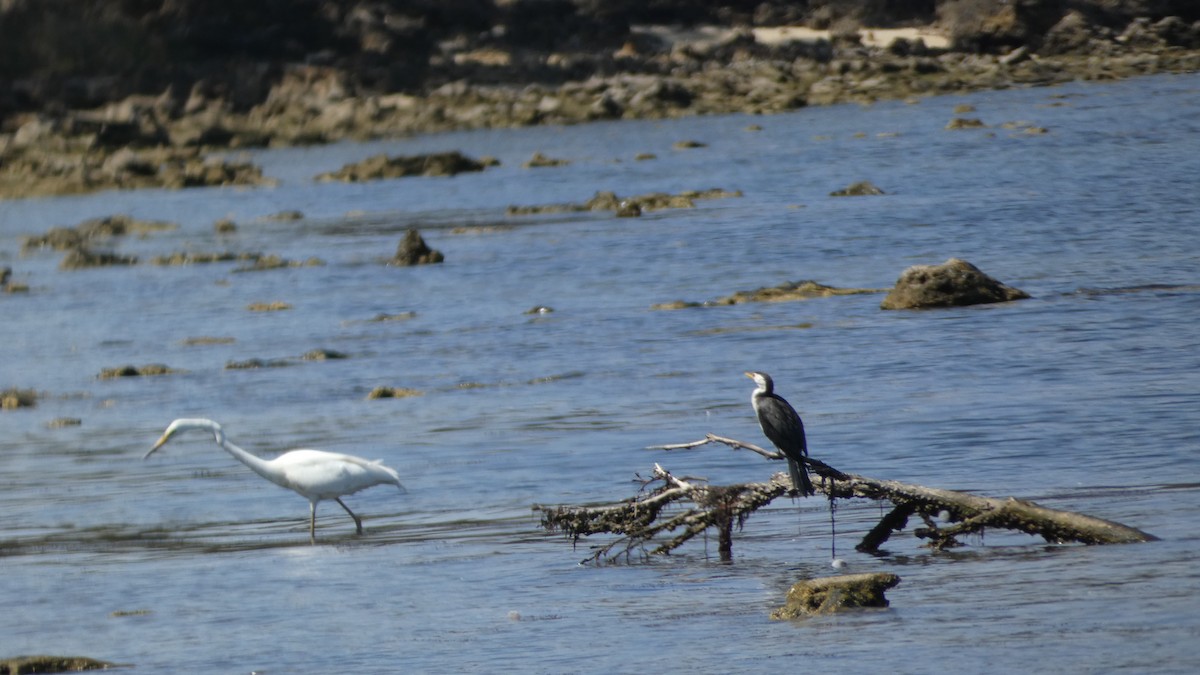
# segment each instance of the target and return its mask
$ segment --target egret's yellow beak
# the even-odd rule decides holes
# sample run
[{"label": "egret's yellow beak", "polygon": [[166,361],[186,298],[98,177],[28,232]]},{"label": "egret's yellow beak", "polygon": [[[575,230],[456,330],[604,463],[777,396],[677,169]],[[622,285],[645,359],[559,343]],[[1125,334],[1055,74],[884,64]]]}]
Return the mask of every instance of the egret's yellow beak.
[{"label": "egret's yellow beak", "polygon": [[147,458],[156,451],[167,442],[170,438],[170,434],[165,434],[161,436],[151,449],[143,456],[143,460]]}]

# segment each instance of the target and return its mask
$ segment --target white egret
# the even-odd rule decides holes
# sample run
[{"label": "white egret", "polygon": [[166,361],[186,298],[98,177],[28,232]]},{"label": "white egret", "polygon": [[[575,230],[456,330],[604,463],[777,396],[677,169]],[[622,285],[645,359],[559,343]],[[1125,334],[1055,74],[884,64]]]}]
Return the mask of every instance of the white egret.
[{"label": "white egret", "polygon": [[354,456],[311,449],[291,450],[272,460],[265,460],[253,455],[228,441],[220,425],[209,419],[176,419],[167,428],[163,434],[143,458],[147,458],[179,433],[195,430],[211,432],[217,444],[260,476],[278,485],[293,490],[310,501],[310,543],[315,543],[316,506],[319,501],[333,499],[353,518],[359,535],[363,532],[361,519],[340,498],[376,485],[391,484],[403,489],[396,471],[382,464],[382,460],[369,460]]}]

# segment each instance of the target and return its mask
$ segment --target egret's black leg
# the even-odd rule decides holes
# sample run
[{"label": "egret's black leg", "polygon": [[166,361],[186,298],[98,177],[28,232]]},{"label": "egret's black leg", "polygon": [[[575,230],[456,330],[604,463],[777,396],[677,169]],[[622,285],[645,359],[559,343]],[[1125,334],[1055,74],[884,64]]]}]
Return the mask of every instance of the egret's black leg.
[{"label": "egret's black leg", "polygon": [[363,532],[362,523],[360,517],[353,513],[350,508],[345,505],[340,498],[334,498],[353,519],[356,524],[357,534],[361,535]]}]

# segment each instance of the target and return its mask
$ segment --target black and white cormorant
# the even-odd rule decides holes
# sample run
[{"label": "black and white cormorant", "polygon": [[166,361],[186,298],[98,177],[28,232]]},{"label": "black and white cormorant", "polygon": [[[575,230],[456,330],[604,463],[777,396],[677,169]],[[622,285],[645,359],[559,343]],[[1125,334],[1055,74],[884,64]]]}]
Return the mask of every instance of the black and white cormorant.
[{"label": "black and white cormorant", "polygon": [[808,474],[803,458],[808,455],[806,439],[803,423],[795,409],[784,399],[774,392],[773,380],[768,374],[759,372],[745,372],[746,376],[754,380],[757,386],[752,395],[752,403],[763,433],[787,458],[793,489],[802,496],[816,494]]}]

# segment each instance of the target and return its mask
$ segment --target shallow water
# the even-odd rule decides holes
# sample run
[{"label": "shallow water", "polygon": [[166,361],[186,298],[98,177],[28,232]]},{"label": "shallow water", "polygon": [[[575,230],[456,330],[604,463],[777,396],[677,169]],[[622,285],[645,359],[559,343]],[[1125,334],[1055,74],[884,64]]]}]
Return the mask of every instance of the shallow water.
[{"label": "shallow water", "polygon": [[[277,188],[125,192],[0,203],[0,259],[31,292],[0,297],[0,384],[41,391],[37,407],[0,413],[0,551],[6,573],[0,576],[0,654],[80,654],[135,665],[143,672],[492,671],[576,672],[805,670],[1187,672],[1200,660],[1196,515],[1200,506],[1200,331],[1200,190],[1200,75],[797,111],[760,119],[744,116],[449,134],[395,141],[254,153]],[[854,553],[853,545],[881,514],[874,503],[839,504],[837,552],[851,570],[900,574],[891,609],[787,623],[766,619],[794,580],[831,573],[826,502],[782,500],[751,518],[735,539],[733,564],[718,563],[715,542],[695,541],[673,556],[615,566],[578,566],[591,546],[541,532],[531,506],[624,498],[653,464],[722,483],[764,479],[780,467],[718,446],[666,454],[644,448],[717,433],[759,443],[746,369],[767,370],[805,418],[813,455],[848,472],[1021,498],[1127,523],[1163,538],[1154,544],[1106,547],[1050,546],[1028,537],[995,532],[951,553],[932,554],[902,532],[879,558]],[[362,538],[336,505],[320,507],[317,546],[308,546],[305,500],[264,482],[198,434],[172,443],[145,463],[139,459],[173,417],[217,418],[237,444],[267,455],[300,445],[382,458],[401,473],[407,493],[380,486],[346,500],[366,521]],[[842,287],[888,288],[908,264],[941,262],[954,255],[1035,296],[1019,303],[933,312],[880,312],[881,294],[657,312],[652,303],[703,300],[802,278]],[[57,271],[58,253],[19,254],[21,237],[114,212],[179,223],[179,230],[121,240],[116,249],[145,259],[177,251],[252,251],[325,261],[320,267],[237,273],[237,263]],[[439,150],[498,156],[503,165],[478,174],[349,185],[311,183],[311,176],[376,153],[411,154]],[[711,188],[742,189],[744,196],[625,220],[595,213],[509,219],[506,206],[587,200],[598,189],[625,195]],[[412,225],[448,259],[443,265],[403,269],[383,264]],[[188,371],[170,376],[98,380],[102,368],[154,362]],[[957,103],[973,103],[989,130],[944,131]],[[837,199],[827,193],[869,179],[887,196]],[[419,398],[365,400],[379,385],[420,389]],[[519,165],[537,150],[572,164],[528,171]],[[229,370],[228,361],[287,359],[287,367]],[[313,348],[345,352],[346,360],[300,361]],[[1036,136],[999,126],[1024,119],[1050,131]],[[249,303],[287,301],[290,311],[250,313]],[[227,216],[240,224],[236,235],[216,236],[212,223]],[[293,223],[261,219],[292,208],[306,215]],[[230,344],[185,345],[199,336],[234,338]],[[709,146],[681,152],[671,144],[692,138]],[[61,417],[80,418],[80,427],[48,428]],[[370,322],[375,315],[405,313],[410,320]]]}]

